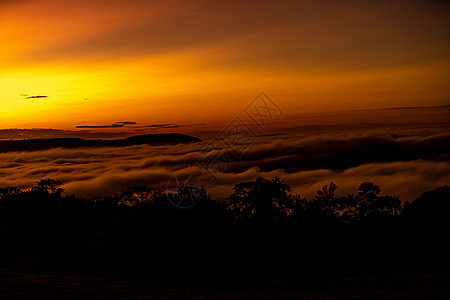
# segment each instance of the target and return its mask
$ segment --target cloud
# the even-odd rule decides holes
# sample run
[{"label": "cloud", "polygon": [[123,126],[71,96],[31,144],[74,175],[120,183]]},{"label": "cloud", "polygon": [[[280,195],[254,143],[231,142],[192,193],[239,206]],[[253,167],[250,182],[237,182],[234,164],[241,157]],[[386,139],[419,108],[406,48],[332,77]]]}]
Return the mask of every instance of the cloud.
[{"label": "cloud", "polygon": [[47,98],[50,96],[40,95],[37,95],[33,96],[26,96],[25,99],[36,99],[43,98]]},{"label": "cloud", "polygon": [[241,171],[247,168],[249,164],[253,164],[265,171],[276,169],[285,169],[288,173],[300,170],[319,169],[324,168],[336,170],[341,170],[367,163],[380,162],[408,161],[418,159],[425,159],[435,161],[448,160],[450,151],[450,133],[440,133],[425,137],[419,136],[395,137],[387,133],[368,132],[357,134],[322,134],[303,138],[299,141],[294,138],[285,140],[279,138],[267,143],[256,144],[243,154],[241,159],[231,167],[233,171]]},{"label": "cloud", "polygon": [[[404,201],[413,199],[425,191],[450,182],[450,134],[447,129],[437,126],[412,126],[401,128],[341,129],[336,131],[313,128],[288,133],[278,132],[261,137],[245,152],[240,160],[230,163],[228,169],[219,171],[213,160],[208,171],[194,161],[202,156],[211,139],[194,144],[170,146],[166,145],[154,146],[143,145],[118,148],[55,149],[43,151],[0,154],[0,186],[14,185],[24,188],[32,186],[34,182],[45,176],[63,181],[68,193],[75,193],[88,196],[115,193],[135,184],[149,184],[164,189],[173,182],[174,175],[181,181],[189,179],[189,183],[205,186],[216,199],[222,199],[231,194],[233,186],[237,183],[254,179],[260,176],[270,178],[278,175],[293,187],[293,191],[307,197],[313,197],[321,186],[334,182],[339,186],[338,194],[354,193],[358,185],[364,181],[373,181],[382,186],[383,193],[397,195]],[[230,151],[223,145],[218,145],[218,151]],[[210,175],[214,175],[217,181],[212,181]]]},{"label": "cloud", "polygon": [[134,125],[138,123],[134,122],[126,121],[124,122],[116,122],[115,124],[130,125]]},{"label": "cloud", "polygon": [[[71,9],[70,18],[66,17],[65,7],[55,2],[51,5],[31,6],[26,11],[32,16],[38,8],[43,18],[51,25],[44,28],[51,32],[55,31],[53,24],[60,24],[63,18],[65,27],[74,31],[69,41],[54,39],[29,51],[23,58],[41,61],[80,59],[116,59],[123,56],[149,56],[164,53],[183,52],[213,45],[228,45],[226,54],[217,60],[228,65],[234,62],[237,66],[245,64],[266,65],[275,62],[285,68],[308,64],[328,65],[347,62],[346,66],[371,65],[374,69],[394,63],[399,64],[415,61],[428,49],[434,50],[435,57],[442,58],[445,53],[436,46],[437,41],[446,46],[446,32],[438,29],[448,23],[443,9],[432,8],[437,4],[420,5],[402,0],[394,5],[386,1],[351,1],[345,5],[337,4],[333,1],[324,1],[313,3],[302,1],[230,1],[212,4],[199,1],[174,1],[169,4],[163,1],[135,1],[128,3],[117,1],[92,1],[88,2],[69,1]],[[91,26],[91,31],[75,30],[82,21]],[[404,52],[405,47],[414,51]],[[420,33],[414,28],[421,28]],[[394,21],[392,15],[398,16]]]},{"label": "cloud", "polygon": [[143,127],[147,128],[151,130],[168,129],[170,129],[179,128],[197,126],[200,126],[207,125],[206,123],[186,124],[182,125],[172,124],[168,123],[170,124],[157,124],[147,125]]},{"label": "cloud", "polygon": [[98,139],[102,138],[105,139],[113,138],[126,137],[131,134],[127,132],[95,132],[88,130],[67,130],[44,128],[39,128],[23,129],[13,128],[11,129],[0,129],[0,140],[34,139],[57,138],[75,138]]},{"label": "cloud", "polygon": [[78,128],[88,128],[92,129],[107,128],[119,128],[127,126],[135,125],[138,123],[134,122],[127,121],[125,122],[116,122],[112,124],[106,125],[79,125],[75,127]]},{"label": "cloud", "polygon": [[112,124],[104,125],[79,125],[75,127],[78,128],[87,128],[92,129],[109,128],[132,127],[136,129],[158,130],[163,129],[171,129],[189,127],[206,125],[206,123],[202,123],[186,124],[180,125],[169,123],[162,124],[140,125],[138,123],[134,122],[127,121],[125,122],[116,122]]}]

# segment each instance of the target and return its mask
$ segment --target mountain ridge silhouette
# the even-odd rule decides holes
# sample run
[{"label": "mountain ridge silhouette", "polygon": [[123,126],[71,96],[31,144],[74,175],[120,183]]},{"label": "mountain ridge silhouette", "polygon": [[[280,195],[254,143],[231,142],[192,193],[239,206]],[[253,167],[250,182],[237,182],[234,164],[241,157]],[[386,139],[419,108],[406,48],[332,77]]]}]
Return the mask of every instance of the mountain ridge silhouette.
[{"label": "mountain ridge silhouette", "polygon": [[201,142],[200,138],[195,137],[179,133],[168,133],[166,134],[151,134],[131,136],[123,139],[115,139],[111,140],[97,139],[67,138],[34,139],[12,140],[0,141],[0,153],[12,152],[37,151],[59,148],[71,148],[69,149],[88,147],[121,147],[147,144],[148,145],[159,145],[168,144],[172,145],[179,144],[185,144],[195,142]]}]

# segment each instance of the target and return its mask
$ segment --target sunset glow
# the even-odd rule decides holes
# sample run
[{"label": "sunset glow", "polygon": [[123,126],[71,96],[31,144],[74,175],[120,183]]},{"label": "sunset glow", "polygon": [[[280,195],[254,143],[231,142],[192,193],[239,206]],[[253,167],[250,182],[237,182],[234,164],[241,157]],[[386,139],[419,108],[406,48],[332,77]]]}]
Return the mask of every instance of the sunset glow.
[{"label": "sunset glow", "polygon": [[439,0],[87,0],[0,0],[0,299],[429,299],[449,299],[450,248],[447,239],[450,220],[450,1]]},{"label": "sunset glow", "polygon": [[[439,2],[382,2],[370,4],[322,2],[285,1],[267,2],[248,1],[216,5],[203,1],[88,1],[2,1],[0,16],[0,127],[40,128],[49,127],[72,129],[81,124],[100,124],[126,120],[147,124],[171,122],[177,124],[227,122],[261,91],[267,91],[287,113],[286,118],[309,112],[324,112],[387,107],[444,105],[449,103],[450,60],[449,21]],[[38,99],[26,99],[25,95],[44,95],[49,97]]]}]

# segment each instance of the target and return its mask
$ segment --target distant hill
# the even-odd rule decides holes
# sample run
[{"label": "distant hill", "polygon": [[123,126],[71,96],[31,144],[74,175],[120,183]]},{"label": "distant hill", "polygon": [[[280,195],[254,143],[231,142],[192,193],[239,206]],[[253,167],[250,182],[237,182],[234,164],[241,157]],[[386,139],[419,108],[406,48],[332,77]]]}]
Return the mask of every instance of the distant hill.
[{"label": "distant hill", "polygon": [[201,139],[183,134],[175,133],[171,133],[169,134],[153,134],[132,136],[124,139],[106,140],[98,139],[94,140],[90,140],[78,138],[65,138],[43,139],[10,140],[6,141],[0,141],[0,153],[22,151],[37,151],[58,148],[70,148],[93,147],[119,147],[148,144],[149,145],[176,144],[197,142],[201,142]]}]

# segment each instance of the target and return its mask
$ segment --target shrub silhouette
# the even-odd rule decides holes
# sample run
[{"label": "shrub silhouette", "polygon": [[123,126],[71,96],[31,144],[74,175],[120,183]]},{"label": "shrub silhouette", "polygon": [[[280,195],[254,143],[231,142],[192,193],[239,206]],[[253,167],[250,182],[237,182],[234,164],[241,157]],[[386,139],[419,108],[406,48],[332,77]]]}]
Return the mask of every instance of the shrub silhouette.
[{"label": "shrub silhouette", "polygon": [[248,219],[253,220],[258,223],[267,224],[285,220],[292,212],[295,202],[295,196],[289,193],[291,189],[290,186],[283,182],[280,178],[276,178],[269,180],[262,178],[258,178],[254,181],[239,183],[233,189],[233,194],[227,198],[227,209],[231,211],[234,216],[239,219]]},{"label": "shrub silhouette", "polygon": [[444,222],[449,220],[448,215],[450,211],[450,186],[447,185],[436,188],[434,191],[425,192],[411,203],[405,203],[404,208],[403,215],[412,218],[416,219],[420,219],[425,222]]},{"label": "shrub silhouette", "polygon": [[61,195],[64,190],[61,186],[62,186],[62,182],[52,179],[48,178],[44,178],[36,182],[36,186],[32,188],[32,191],[39,192],[41,192],[51,194],[55,194],[59,196]]},{"label": "shrub silhouette", "polygon": [[[203,187],[180,186],[177,192],[168,196],[165,192],[147,185],[134,187],[115,195],[87,199],[71,195],[63,195],[62,183],[46,177],[29,190],[10,187],[0,188],[0,258],[13,260],[44,261],[68,268],[99,268],[103,270],[126,270],[159,276],[224,274],[233,270],[237,276],[306,274],[354,270],[387,270],[397,268],[442,268],[447,265],[448,246],[443,242],[448,221],[450,186],[444,186],[423,194],[411,203],[406,203],[403,208],[398,197],[381,195],[381,187],[371,182],[362,183],[355,194],[340,196],[336,195],[337,187],[333,182],[319,190],[315,198],[308,200],[292,193],[289,185],[277,177],[272,179],[261,178],[235,185],[233,192],[224,202],[215,202]],[[173,205],[191,195],[194,187],[197,202],[190,209],[180,209]],[[426,250],[419,245],[427,245]]]}]

